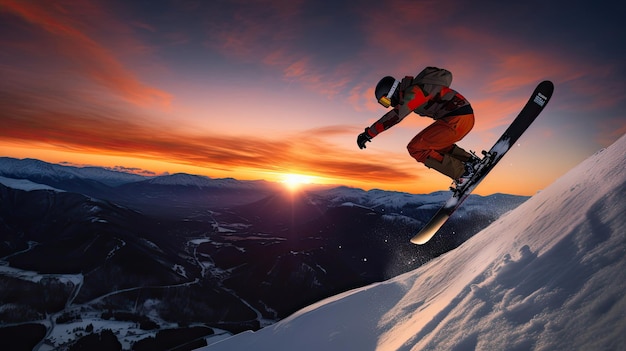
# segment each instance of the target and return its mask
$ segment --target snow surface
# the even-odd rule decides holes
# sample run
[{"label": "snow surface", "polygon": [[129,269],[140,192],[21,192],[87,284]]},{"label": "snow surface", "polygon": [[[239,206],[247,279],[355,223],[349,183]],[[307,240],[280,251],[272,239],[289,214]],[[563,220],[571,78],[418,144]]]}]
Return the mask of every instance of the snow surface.
[{"label": "snow surface", "polygon": [[204,351],[239,350],[438,350],[625,350],[626,344],[626,207],[624,199],[626,182],[626,135],[609,147],[600,151],[573,169],[550,186],[498,220],[456,249],[413,271],[383,282],[350,291],[324,300],[303,309],[275,324],[255,332],[244,332],[200,349]]}]

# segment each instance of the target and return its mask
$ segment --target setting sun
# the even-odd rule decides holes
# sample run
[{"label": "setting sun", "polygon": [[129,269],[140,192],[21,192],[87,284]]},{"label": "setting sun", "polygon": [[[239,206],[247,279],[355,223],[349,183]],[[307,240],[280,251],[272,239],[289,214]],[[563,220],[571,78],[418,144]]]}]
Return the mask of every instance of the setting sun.
[{"label": "setting sun", "polygon": [[295,190],[299,188],[303,185],[312,183],[314,177],[300,174],[285,174],[282,179],[281,182],[285,184],[285,186],[291,190]]}]

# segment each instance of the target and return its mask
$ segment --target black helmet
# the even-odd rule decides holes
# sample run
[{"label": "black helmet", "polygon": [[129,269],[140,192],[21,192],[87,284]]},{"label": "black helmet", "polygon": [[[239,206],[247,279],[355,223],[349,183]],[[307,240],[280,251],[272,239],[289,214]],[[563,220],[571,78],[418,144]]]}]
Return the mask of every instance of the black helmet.
[{"label": "black helmet", "polygon": [[375,91],[375,96],[378,102],[382,105],[387,108],[391,106],[396,106],[399,102],[398,94],[397,88],[400,82],[391,76],[386,76],[380,80],[376,86]]}]

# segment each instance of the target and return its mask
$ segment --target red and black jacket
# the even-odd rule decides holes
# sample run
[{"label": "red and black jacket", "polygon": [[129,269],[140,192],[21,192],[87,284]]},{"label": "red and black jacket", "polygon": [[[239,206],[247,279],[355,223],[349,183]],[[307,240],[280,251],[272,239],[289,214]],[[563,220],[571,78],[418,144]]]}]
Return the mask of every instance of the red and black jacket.
[{"label": "red and black jacket", "polygon": [[[428,67],[415,78],[408,76],[402,79],[398,90],[399,98],[399,103],[391,110],[384,115],[376,122],[367,128],[367,132],[370,137],[374,137],[381,132],[388,129],[402,120],[412,112],[414,112],[422,116],[430,117],[436,120],[452,116],[456,116],[468,114],[472,114],[473,110],[469,102],[461,94],[447,86],[451,80],[451,75],[449,71],[433,67]],[[440,75],[449,74],[449,77],[442,79],[438,77],[433,78],[431,72]]]}]

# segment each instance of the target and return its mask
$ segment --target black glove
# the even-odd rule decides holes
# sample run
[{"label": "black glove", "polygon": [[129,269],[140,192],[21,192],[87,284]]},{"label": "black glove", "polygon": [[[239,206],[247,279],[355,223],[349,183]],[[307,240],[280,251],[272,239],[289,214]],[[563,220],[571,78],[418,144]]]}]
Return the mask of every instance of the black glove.
[{"label": "black glove", "polygon": [[371,142],[371,138],[372,139],[368,134],[367,131],[367,127],[364,132],[358,135],[357,140],[357,145],[358,145],[360,149],[362,149],[366,148],[365,142]]}]

